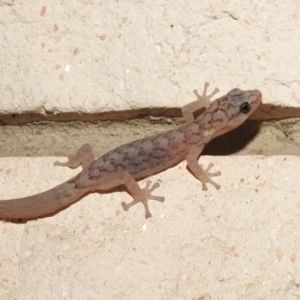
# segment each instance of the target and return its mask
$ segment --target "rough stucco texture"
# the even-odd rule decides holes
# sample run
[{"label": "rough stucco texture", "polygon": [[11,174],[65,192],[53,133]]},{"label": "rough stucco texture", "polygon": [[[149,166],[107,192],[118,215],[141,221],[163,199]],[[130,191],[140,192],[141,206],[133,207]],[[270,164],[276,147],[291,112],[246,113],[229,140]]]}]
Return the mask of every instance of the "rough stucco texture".
[{"label": "rough stucco texture", "polygon": [[[299,196],[300,160],[293,156],[261,157],[232,157],[203,157],[200,162],[206,165],[212,160],[222,175],[215,180],[223,186],[219,192],[210,186],[208,192],[202,192],[200,184],[186,169],[184,163],[151,178],[162,183],[156,194],[166,196],[166,203],[150,203],[153,217],[145,221],[142,207],[138,206],[126,213],[122,211],[120,203],[131,199],[125,192],[89,196],[54,216],[22,224],[0,222],[0,299],[211,299],[296,299],[300,297],[299,228]],[[300,25],[300,10],[298,1],[162,1],[28,1],[0,0],[0,113],[45,112],[100,112],[126,110],[143,107],[179,107],[191,100],[191,91],[208,81],[225,92],[234,87],[260,89],[265,97],[263,101],[299,107]],[[70,178],[76,171],[53,167],[53,158],[0,158],[0,199],[25,196],[48,189]]]},{"label": "rough stucco texture", "polygon": [[56,113],[64,111],[86,111],[93,112],[129,109],[140,107],[157,106],[181,106],[190,100],[191,91],[202,86],[203,82],[208,81],[226,91],[234,87],[249,88],[262,88],[267,100],[287,104],[298,104],[299,94],[299,72],[300,58],[299,51],[300,13],[297,1],[243,1],[204,1],[53,1],[36,2],[26,1],[0,0],[0,69],[1,73],[0,82],[1,95],[0,102],[0,112],[49,111]]},{"label": "rough stucco texture", "polygon": [[[185,162],[151,178],[162,183],[156,194],[166,196],[165,203],[150,203],[153,218],[145,220],[142,205],[137,205],[128,212],[123,212],[120,202],[130,200],[130,196],[124,192],[101,195],[97,194],[90,195],[55,216],[21,224],[2,223],[0,229],[1,280],[0,285],[1,299],[190,299],[294,299],[300,296],[299,283],[300,253],[299,196],[300,160],[295,157],[280,156],[270,158],[234,157],[234,165],[231,157],[205,157],[200,160],[206,165],[213,160],[217,169],[222,171],[222,175],[215,180],[223,186],[219,192],[210,186],[208,192],[202,192],[200,183],[187,171]],[[52,187],[74,175],[77,171],[51,166],[55,159],[41,159],[21,158],[14,161],[4,157],[1,161],[2,170],[1,188],[6,197],[17,197],[42,191]],[[28,177],[28,172],[37,175]],[[288,176],[285,169],[291,172]]]}]

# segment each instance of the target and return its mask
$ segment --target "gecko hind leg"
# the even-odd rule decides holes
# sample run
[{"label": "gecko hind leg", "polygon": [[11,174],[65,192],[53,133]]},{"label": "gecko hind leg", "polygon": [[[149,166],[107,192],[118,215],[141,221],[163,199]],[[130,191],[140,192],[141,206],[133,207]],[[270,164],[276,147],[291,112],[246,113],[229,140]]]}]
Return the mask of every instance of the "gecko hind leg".
[{"label": "gecko hind leg", "polygon": [[64,163],[58,161],[54,162],[55,167],[56,166],[66,166],[72,168],[76,168],[81,165],[82,165],[83,169],[87,168],[94,162],[95,158],[93,151],[90,145],[88,144],[84,144],[77,152],[75,155],[69,155],[68,158],[68,162]]},{"label": "gecko hind leg", "polygon": [[154,190],[158,188],[160,185],[159,183],[155,183],[151,188],[149,188],[152,182],[153,181],[147,180],[146,185],[145,187],[138,192],[132,192],[132,195],[134,199],[129,203],[122,202],[122,206],[125,211],[128,211],[131,207],[140,202],[144,205],[145,211],[145,218],[150,218],[152,215],[149,209],[148,202],[150,200],[155,200],[160,202],[164,202],[165,198],[162,196],[156,196],[151,194]]}]

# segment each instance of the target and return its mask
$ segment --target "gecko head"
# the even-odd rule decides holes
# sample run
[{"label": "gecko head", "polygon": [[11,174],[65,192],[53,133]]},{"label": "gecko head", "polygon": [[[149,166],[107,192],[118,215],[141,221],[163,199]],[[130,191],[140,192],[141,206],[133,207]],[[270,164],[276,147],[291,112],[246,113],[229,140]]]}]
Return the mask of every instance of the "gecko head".
[{"label": "gecko head", "polygon": [[211,129],[207,131],[207,136],[209,140],[215,137],[223,134],[241,125],[259,106],[262,102],[262,93],[258,90],[253,90],[243,91],[237,88],[230,90],[225,96],[219,98],[212,103],[204,114],[205,115],[203,119],[204,123],[210,123]]},{"label": "gecko head", "polygon": [[228,118],[228,126],[232,126],[234,128],[242,124],[259,106],[262,102],[262,93],[258,90],[253,90],[243,91],[237,88],[235,88],[228,92],[228,93],[225,97],[224,101],[221,106],[225,107],[227,113],[226,114]]}]

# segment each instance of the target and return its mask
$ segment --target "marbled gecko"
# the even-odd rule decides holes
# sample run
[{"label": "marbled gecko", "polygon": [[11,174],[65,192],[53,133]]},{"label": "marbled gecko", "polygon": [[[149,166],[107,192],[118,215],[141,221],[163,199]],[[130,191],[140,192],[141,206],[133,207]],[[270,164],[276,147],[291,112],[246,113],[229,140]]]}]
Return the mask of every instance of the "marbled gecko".
[{"label": "marbled gecko", "polygon": [[[82,171],[73,178],[58,186],[42,193],[27,197],[0,201],[0,218],[18,219],[23,218],[27,219],[41,217],[56,212],[69,205],[88,193],[108,190],[124,184],[134,200],[129,203],[122,203],[123,208],[126,212],[132,206],[140,202],[144,205],[146,218],[152,217],[148,205],[148,199],[164,202],[164,197],[152,195],[152,191],[159,187],[158,182],[152,185],[150,180],[146,181],[146,186],[142,189],[136,181],[171,167],[185,159],[189,168],[196,178],[202,182],[202,190],[207,190],[207,183],[212,184],[217,190],[221,187],[210,178],[220,175],[220,172],[212,173],[208,171],[214,166],[211,162],[205,170],[198,163],[198,159],[205,145],[214,138],[234,129],[243,123],[258,107],[262,102],[262,93],[258,90],[243,91],[236,88],[211,103],[210,99],[220,90],[216,89],[209,95],[206,94],[209,83],[205,83],[203,94],[199,96],[198,91],[194,91],[198,99],[182,108],[185,124],[181,127],[123,145],[105,154],[96,160],[90,145],[86,144],[81,147],[75,155],[69,156],[66,163],[55,162],[54,165],[75,168],[82,164]],[[195,119],[193,113],[201,108],[205,108],[204,112]]]}]

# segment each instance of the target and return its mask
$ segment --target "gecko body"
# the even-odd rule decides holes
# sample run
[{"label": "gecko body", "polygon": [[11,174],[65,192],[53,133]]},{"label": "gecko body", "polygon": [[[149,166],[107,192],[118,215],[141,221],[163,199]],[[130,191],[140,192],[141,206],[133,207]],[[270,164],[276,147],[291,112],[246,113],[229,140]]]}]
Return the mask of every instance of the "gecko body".
[{"label": "gecko body", "polygon": [[[150,180],[146,181],[146,186],[141,189],[136,180],[155,174],[173,166],[185,159],[189,168],[196,178],[202,182],[202,190],[207,190],[207,183],[212,184],[217,190],[221,187],[210,178],[221,175],[221,172],[208,172],[214,166],[211,162],[205,171],[198,163],[198,159],[204,147],[210,140],[239,126],[255,111],[262,101],[262,93],[257,90],[242,91],[235,88],[225,95],[212,102],[209,100],[218,92],[216,88],[209,96],[207,93],[208,83],[205,83],[203,95],[199,95],[197,91],[194,92],[199,99],[181,108],[186,123],[178,128],[129,143],[116,148],[95,160],[93,152],[90,145],[86,144],[81,147],[75,155],[68,156],[68,163],[55,162],[54,165],[75,168],[82,164],[82,172],[66,182],[48,191],[28,197],[0,201],[0,218],[8,218],[13,219],[22,218],[26,219],[40,217],[56,212],[76,201],[86,194],[98,191],[106,191],[124,184],[134,200],[129,203],[122,203],[123,209],[127,211],[131,207],[139,202],[144,205],[146,218],[152,217],[148,206],[148,200],[164,201],[164,197],[151,194],[159,186],[158,182],[152,185]],[[205,108],[204,112],[194,120],[193,112],[201,108]]]}]

